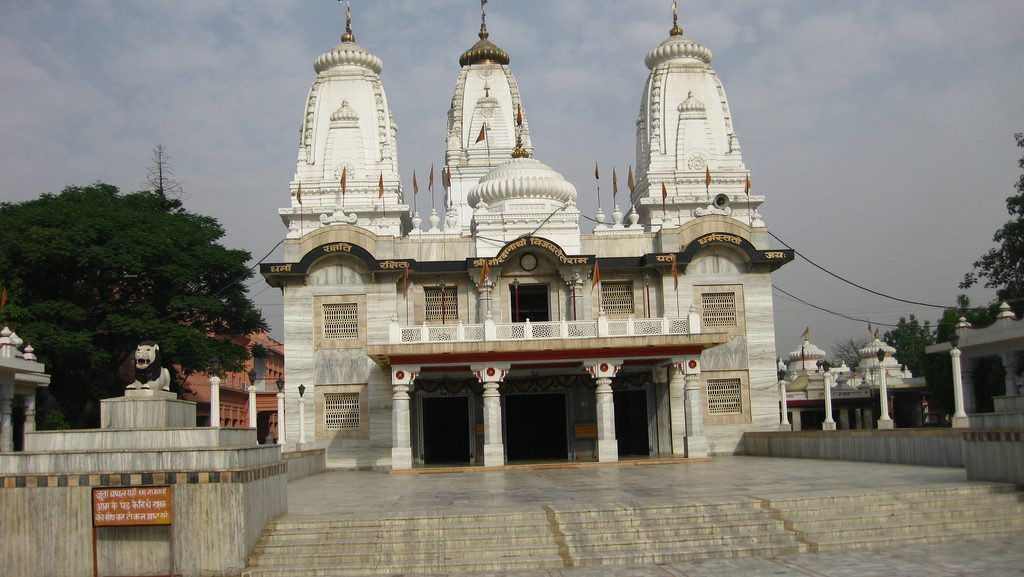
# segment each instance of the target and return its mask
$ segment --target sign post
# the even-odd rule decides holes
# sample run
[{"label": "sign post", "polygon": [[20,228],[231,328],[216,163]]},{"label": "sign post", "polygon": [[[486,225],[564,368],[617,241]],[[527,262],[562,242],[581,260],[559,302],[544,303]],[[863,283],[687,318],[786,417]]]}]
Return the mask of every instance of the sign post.
[{"label": "sign post", "polygon": [[[95,577],[99,577],[97,546],[97,527],[149,526],[171,526],[173,519],[173,488],[169,486],[144,486],[142,487],[97,487],[92,490],[93,545],[94,567]],[[172,573],[175,564],[173,534],[170,541]]]}]

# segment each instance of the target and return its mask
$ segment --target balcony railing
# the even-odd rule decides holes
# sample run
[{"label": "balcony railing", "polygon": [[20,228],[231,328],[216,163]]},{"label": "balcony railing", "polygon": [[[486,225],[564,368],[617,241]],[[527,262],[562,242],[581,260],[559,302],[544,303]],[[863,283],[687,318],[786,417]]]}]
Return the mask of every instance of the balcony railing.
[{"label": "balcony railing", "polygon": [[533,323],[528,320],[522,323],[507,323],[499,324],[489,320],[482,324],[426,325],[402,326],[394,319],[389,325],[389,344],[411,344],[530,340],[542,340],[629,337],[700,334],[701,330],[701,320],[699,314],[692,310],[685,318],[621,319],[609,319],[603,315],[595,320],[560,321]]}]

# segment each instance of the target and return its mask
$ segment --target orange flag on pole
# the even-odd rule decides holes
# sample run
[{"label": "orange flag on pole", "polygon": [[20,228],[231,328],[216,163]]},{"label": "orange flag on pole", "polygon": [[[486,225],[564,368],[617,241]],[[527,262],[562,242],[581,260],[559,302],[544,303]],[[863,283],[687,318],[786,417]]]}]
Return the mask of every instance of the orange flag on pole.
[{"label": "orange flag on pole", "polygon": [[632,166],[630,164],[629,168],[627,181],[627,185],[630,191],[631,195],[635,192],[635,183]]},{"label": "orange flag on pole", "polygon": [[710,183],[711,185],[712,179],[712,178],[709,167],[706,167],[706,190],[709,194]]},{"label": "orange flag on pole", "polygon": [[673,254],[671,264],[671,273],[673,277],[674,281],[674,289],[678,292],[678,272],[677,263],[675,255]]},{"label": "orange flag on pole", "polygon": [[593,271],[592,276],[592,289],[597,286],[600,282],[600,272],[598,262],[596,258],[595,258]]},{"label": "orange flag on pole", "polygon": [[341,192],[343,197],[345,196],[347,188],[347,167],[344,167],[340,182],[341,188]]},{"label": "orange flag on pole", "polygon": [[302,197],[301,182],[299,182],[298,185],[296,195],[296,199],[297,201],[301,206],[302,202]]},{"label": "orange flag on pole", "polygon": [[595,160],[595,168],[594,175],[596,180],[600,179],[599,167],[597,162]]},{"label": "orange flag on pole", "polygon": [[383,199],[384,193],[384,188],[383,173],[381,170],[379,180],[379,198]]},{"label": "orange flag on pole", "polygon": [[480,289],[483,288],[487,280],[489,273],[489,259],[485,258],[479,281],[476,288]]},{"label": "orange flag on pole", "polygon": [[666,204],[668,195],[666,184],[662,181],[662,194],[663,208],[663,212],[667,212]]},{"label": "orange flag on pole", "polygon": [[481,129],[475,143],[478,143],[486,139],[486,130],[487,128],[486,123],[481,126]]},{"label": "orange flag on pole", "polygon": [[428,191],[432,193],[434,185],[434,166],[432,163],[429,175],[428,184]]},{"label": "orange flag on pole", "polygon": [[746,176],[745,187],[745,193],[749,196],[751,189],[751,183],[749,175]]},{"label": "orange flag on pole", "polygon": [[613,201],[617,196],[618,189],[617,178],[617,173],[615,167],[613,167]]},{"label": "orange flag on pole", "polygon": [[413,182],[412,180],[413,185],[414,195],[418,194],[418,190],[419,188],[418,186],[416,172],[414,168],[413,178]]}]

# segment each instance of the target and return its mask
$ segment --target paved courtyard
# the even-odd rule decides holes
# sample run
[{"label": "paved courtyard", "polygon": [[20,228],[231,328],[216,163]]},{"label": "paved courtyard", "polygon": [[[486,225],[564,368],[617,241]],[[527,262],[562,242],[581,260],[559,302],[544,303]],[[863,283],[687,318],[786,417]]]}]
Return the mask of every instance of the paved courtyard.
[{"label": "paved courtyard", "polygon": [[[548,505],[564,510],[611,504],[631,505],[656,502],[707,503],[741,498],[774,499],[805,495],[860,494],[890,490],[934,489],[966,484],[965,472],[961,469],[846,462],[748,457],[717,457],[708,462],[621,466],[588,466],[559,469],[521,469],[498,472],[427,473],[413,475],[355,471],[332,471],[289,483],[289,508],[290,514],[342,516],[392,516],[401,512],[465,514],[475,510],[532,511]],[[816,553],[771,559],[718,560],[624,568],[565,569],[497,574],[524,577],[558,576],[584,577],[595,576],[797,576],[833,577],[985,575],[989,577],[1024,575],[1024,538],[1004,540],[942,543],[863,551]]]}]

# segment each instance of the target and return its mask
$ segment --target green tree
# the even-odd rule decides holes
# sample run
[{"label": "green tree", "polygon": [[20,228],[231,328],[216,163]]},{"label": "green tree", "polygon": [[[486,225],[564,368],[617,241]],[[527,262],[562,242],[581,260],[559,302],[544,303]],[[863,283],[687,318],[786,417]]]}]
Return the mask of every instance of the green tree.
[{"label": "green tree", "polygon": [[934,334],[928,320],[922,325],[912,313],[908,318],[900,317],[896,328],[886,332],[882,338],[885,342],[896,349],[896,356],[899,361],[910,369],[912,373],[919,376],[923,375],[927,361],[927,355],[925,351],[925,347],[934,343]]},{"label": "green tree", "polygon": [[249,354],[245,347],[232,344],[225,338],[266,330],[264,319],[246,295],[244,282],[254,275],[245,263],[251,258],[247,251],[229,250],[218,243],[225,233],[215,219],[187,212],[178,201],[157,192],[120,193],[115,186],[99,183],[86,187],[68,187],[59,194],[45,194],[33,201],[0,204],[0,228],[8,239],[0,246],[0,282],[10,294],[4,318],[25,340],[32,343],[51,374],[50,395],[58,402],[49,423],[67,422],[78,428],[98,425],[98,399],[120,395],[131,378],[130,360],[139,341],[152,340],[160,345],[165,367],[177,364],[184,374],[207,369],[215,355],[225,368],[239,368]]},{"label": "green tree", "polygon": [[[1000,229],[996,232],[993,239],[999,246],[990,250],[974,263],[974,270],[966,274],[960,288],[969,288],[984,278],[986,287],[997,289],[997,298],[1010,302],[1019,316],[1024,310],[1024,301],[1020,300],[1024,293],[1024,174],[1022,174],[1015,185],[1017,194],[1006,199],[1007,209],[1012,218]],[[1018,147],[1024,148],[1024,132],[1015,135]],[[1019,162],[1020,167],[1024,170],[1024,156]]]},{"label": "green tree", "polygon": [[[956,324],[963,318],[974,326],[985,326],[994,322],[998,309],[998,303],[994,303],[986,308],[972,308],[966,295],[959,295],[958,300],[958,308],[945,309],[942,317],[936,325],[934,342],[948,342],[954,333]],[[952,379],[952,367],[949,353],[927,355],[924,371],[929,389],[945,413],[952,415],[954,409]],[[998,359],[980,359],[974,371],[976,396],[984,400],[983,392],[990,388],[986,379],[993,371],[991,364]],[[982,408],[986,402],[982,402],[975,407]]]}]

